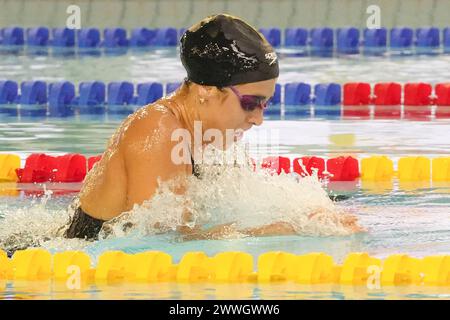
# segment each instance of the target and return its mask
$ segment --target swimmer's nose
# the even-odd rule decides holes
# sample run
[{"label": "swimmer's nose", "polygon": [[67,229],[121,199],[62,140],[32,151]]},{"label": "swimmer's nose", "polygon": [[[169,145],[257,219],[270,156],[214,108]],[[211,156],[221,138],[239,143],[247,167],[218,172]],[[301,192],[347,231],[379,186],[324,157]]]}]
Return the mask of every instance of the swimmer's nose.
[{"label": "swimmer's nose", "polygon": [[259,109],[260,110],[254,110],[256,111],[252,112],[247,121],[253,125],[260,126],[263,122],[263,110]]}]

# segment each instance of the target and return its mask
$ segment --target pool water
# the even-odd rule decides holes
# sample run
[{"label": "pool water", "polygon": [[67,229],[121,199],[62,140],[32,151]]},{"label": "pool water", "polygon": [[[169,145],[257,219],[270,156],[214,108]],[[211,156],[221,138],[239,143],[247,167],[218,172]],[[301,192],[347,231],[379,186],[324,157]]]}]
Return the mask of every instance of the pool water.
[{"label": "pool water", "polygon": [[[363,251],[380,258],[396,253],[405,253],[415,257],[450,253],[450,184],[414,183],[364,183],[359,180],[355,182],[336,182],[323,185],[328,191],[351,196],[348,200],[337,203],[337,206],[357,215],[362,225],[368,229],[367,233],[351,235],[261,237],[200,241],[179,241],[171,235],[138,235],[104,239],[93,243],[54,240],[42,245],[53,252],[72,249],[84,249],[95,260],[105,250],[121,250],[131,253],[157,249],[171,254],[176,263],[186,251],[203,251],[209,255],[224,251],[243,251],[251,253],[256,259],[259,254],[269,251],[280,250],[299,254],[311,252],[324,252],[331,255],[338,264],[350,252]],[[437,119],[430,117],[412,120],[404,119],[371,119],[319,116],[271,116],[260,126],[247,133],[243,142],[248,144],[251,157],[260,158],[269,155],[286,155],[292,158],[305,155],[314,155],[328,158],[343,154],[351,155],[360,159],[372,155],[386,155],[396,162],[400,157],[414,155],[433,157],[449,155],[449,139],[450,119]],[[450,298],[450,288],[412,287],[384,287],[379,290],[370,290],[364,287],[328,286],[305,286],[294,284],[231,284],[227,285],[166,283],[142,285],[119,284],[108,286],[92,286],[73,293],[51,282],[21,283],[6,283],[0,298],[71,298],[106,299],[177,298],[181,299],[244,298],[331,299]],[[137,83],[146,81],[177,82],[185,76],[176,49],[162,49],[151,52],[129,52],[123,55],[103,57],[6,55],[0,59],[0,77],[16,81],[33,80],[57,81],[64,80],[75,82],[90,80],[114,81],[125,80]],[[45,117],[12,117],[0,114],[0,152],[20,154],[22,161],[32,152],[43,152],[55,155],[71,152],[90,156],[102,153],[108,139],[123,119],[124,115],[77,115],[65,118]],[[309,83],[362,81],[371,83],[392,81],[405,82],[419,81],[433,83],[446,82],[450,79],[449,56],[419,56],[383,58],[354,57],[326,59],[299,57],[288,57],[281,55],[280,83],[302,81]],[[46,188],[55,192],[48,200],[26,196],[25,191],[44,191],[44,185],[1,185],[3,189],[14,188],[20,190],[16,196],[2,196],[0,203],[0,237],[6,235],[10,226],[3,223],[15,215],[28,217],[22,227],[37,225],[37,220],[51,221],[53,214],[57,222],[81,184],[47,184]],[[276,140],[261,139],[266,133],[276,136]],[[283,187],[275,183],[274,198]],[[244,216],[250,213],[243,211],[236,214]],[[261,192],[269,197],[271,190]],[[245,204],[245,199],[239,199],[240,203]]]}]

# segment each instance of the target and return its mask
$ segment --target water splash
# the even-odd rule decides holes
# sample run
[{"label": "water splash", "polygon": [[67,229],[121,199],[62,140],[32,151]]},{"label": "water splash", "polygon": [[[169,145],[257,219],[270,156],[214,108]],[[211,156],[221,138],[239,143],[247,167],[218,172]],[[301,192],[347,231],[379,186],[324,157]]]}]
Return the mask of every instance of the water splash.
[{"label": "water splash", "polygon": [[31,247],[58,248],[58,250],[78,250],[83,248],[89,243],[85,241],[77,239],[66,239],[62,238],[62,233],[69,220],[71,208],[55,209],[51,209],[47,206],[51,200],[53,192],[50,190],[46,190],[44,184],[44,195],[38,198],[34,198],[28,206],[18,207],[11,207],[5,206],[2,210],[3,212],[0,217],[0,249],[4,250],[10,254],[17,250]]},{"label": "water splash", "polygon": [[[262,170],[254,172],[251,165],[212,165],[201,166],[201,179],[189,177],[187,183],[187,192],[183,195],[179,195],[172,191],[176,182],[162,183],[154,197],[140,205],[135,205],[133,209],[104,224],[101,234],[101,238],[115,237],[122,237],[131,235],[144,236],[171,231],[175,231],[177,227],[183,224],[182,216],[185,209],[192,213],[191,225],[200,225],[204,228],[234,222],[238,230],[266,225],[278,222],[284,222],[293,226],[298,235],[346,235],[353,233],[342,223],[343,209],[336,206],[329,198],[318,179],[316,174],[304,177],[289,174],[273,175],[266,171]],[[224,152],[216,151],[216,156],[223,159],[227,157]],[[243,236],[238,232],[227,236]],[[210,158],[208,163],[215,163]]]}]

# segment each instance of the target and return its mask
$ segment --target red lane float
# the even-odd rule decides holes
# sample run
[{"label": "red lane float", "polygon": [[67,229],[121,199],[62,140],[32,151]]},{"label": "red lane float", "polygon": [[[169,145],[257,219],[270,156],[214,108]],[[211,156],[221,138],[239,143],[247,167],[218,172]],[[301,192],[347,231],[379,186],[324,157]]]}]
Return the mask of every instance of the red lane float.
[{"label": "red lane float", "polygon": [[431,94],[432,96],[432,85],[425,83],[406,83],[404,86],[404,105],[409,106],[427,106],[431,105],[432,101]]},{"label": "red lane float", "polygon": [[357,159],[350,156],[344,157],[346,156],[340,156],[340,157],[328,159],[327,162],[327,170],[330,175],[330,181],[352,181],[360,176],[359,171],[359,164]]},{"label": "red lane float", "polygon": [[16,170],[20,183],[26,183],[59,182],[82,182],[86,174],[86,159],[83,155],[77,154],[68,154],[56,157],[43,154],[31,154],[26,160],[25,167]]},{"label": "red lane float", "polygon": [[387,106],[400,105],[401,103],[401,85],[398,83],[391,82],[389,83],[379,83],[375,84],[374,89],[374,93],[375,97],[374,102],[375,105]]},{"label": "red lane float", "polygon": [[371,102],[370,93],[371,95],[371,88],[369,83],[357,82],[359,83],[348,83],[344,84],[343,91],[344,98],[343,101],[344,106],[348,106],[367,105]]},{"label": "red lane float", "polygon": [[86,160],[85,156],[78,154],[67,154],[65,155],[56,157],[56,167],[51,178],[51,181],[58,182],[82,182],[86,174]]},{"label": "red lane float", "polygon": [[271,156],[263,159],[261,166],[263,169],[267,169],[270,173],[275,173],[279,174],[283,171],[285,173],[290,173],[290,160],[288,157],[276,156]]},{"label": "red lane float", "polygon": [[[325,160],[322,158],[311,156],[312,157],[307,157],[295,158],[293,161],[293,171],[297,173],[302,176],[308,175],[312,175],[314,169],[317,169],[317,173],[319,178],[321,179],[324,177],[325,165]],[[305,173],[305,171],[302,167],[302,164],[306,171]]]},{"label": "red lane float", "polygon": [[19,182],[26,183],[31,183],[35,182],[37,183],[49,181],[53,171],[56,166],[55,161],[55,157],[40,153],[41,154],[32,154],[26,159],[26,163],[24,168],[16,169],[17,177],[18,175]]},{"label": "red lane float", "polygon": [[95,163],[101,160],[102,156],[103,155],[100,155],[96,156],[92,156],[88,158],[88,171],[90,171],[93,167]]},{"label": "red lane float", "polygon": [[435,113],[435,117],[438,118],[450,118],[450,83],[440,83],[435,85],[435,97],[436,95],[435,103],[437,106]]},{"label": "red lane float", "polygon": [[439,106],[450,106],[450,83],[438,83],[440,84],[436,84],[435,88],[436,100],[436,105]]}]

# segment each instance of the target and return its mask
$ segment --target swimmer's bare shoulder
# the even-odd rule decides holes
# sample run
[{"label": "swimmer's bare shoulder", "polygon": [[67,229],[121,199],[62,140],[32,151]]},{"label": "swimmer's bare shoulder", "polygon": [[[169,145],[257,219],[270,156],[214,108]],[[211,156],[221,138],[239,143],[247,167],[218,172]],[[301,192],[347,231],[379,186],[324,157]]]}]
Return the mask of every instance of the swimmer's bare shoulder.
[{"label": "swimmer's bare shoulder", "polygon": [[123,130],[119,144],[119,148],[123,158],[127,179],[127,192],[125,210],[130,210],[134,204],[140,204],[145,200],[150,199],[158,187],[158,179],[161,181],[166,181],[176,177],[190,174],[190,164],[178,164],[172,160],[172,151],[179,141],[173,141],[172,136],[173,132],[178,129],[183,129],[182,125],[173,113],[161,102],[156,103],[143,107],[132,115],[130,120]]}]

